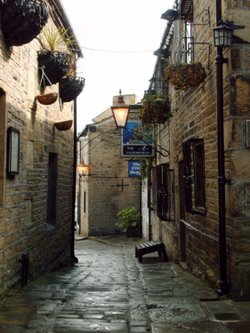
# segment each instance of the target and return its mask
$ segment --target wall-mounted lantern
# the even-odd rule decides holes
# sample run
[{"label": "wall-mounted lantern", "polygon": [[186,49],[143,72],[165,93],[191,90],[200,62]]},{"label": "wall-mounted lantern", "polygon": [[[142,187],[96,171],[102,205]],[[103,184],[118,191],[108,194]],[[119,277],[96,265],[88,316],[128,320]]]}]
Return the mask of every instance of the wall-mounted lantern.
[{"label": "wall-mounted lantern", "polygon": [[84,163],[84,161],[80,161],[82,162],[78,165],[77,166],[77,170],[80,177],[83,177],[90,176],[90,167],[89,165]]},{"label": "wall-mounted lantern", "polygon": [[119,94],[117,102],[115,105],[111,106],[111,108],[116,125],[117,128],[125,128],[127,123],[128,116],[130,109],[129,105],[126,104],[121,94],[121,90],[119,91],[120,95]]},{"label": "wall-mounted lantern", "polygon": [[232,40],[233,30],[227,22],[221,21],[219,25],[213,29],[214,41],[214,46],[219,47],[224,47],[222,48],[230,47],[232,43]]},{"label": "wall-mounted lantern", "polygon": [[214,45],[217,47],[221,47],[223,48],[230,47],[232,43],[233,31],[237,29],[242,29],[246,26],[241,25],[237,25],[235,24],[231,21],[226,21],[220,20],[219,23],[219,25],[213,29],[214,39]]}]

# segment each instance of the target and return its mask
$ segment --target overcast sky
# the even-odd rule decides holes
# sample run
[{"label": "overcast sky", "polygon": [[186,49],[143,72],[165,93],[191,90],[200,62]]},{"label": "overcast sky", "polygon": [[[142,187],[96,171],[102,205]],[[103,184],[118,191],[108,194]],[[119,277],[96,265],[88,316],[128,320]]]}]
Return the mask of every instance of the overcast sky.
[{"label": "overcast sky", "polygon": [[160,42],[167,23],[167,21],[160,18],[162,13],[173,6],[173,0],[128,0],[124,1],[118,0],[61,0],[74,31],[81,46],[84,58],[78,61],[78,74],[86,79],[85,87],[78,99],[78,131],[82,130],[87,124],[91,123],[93,118],[108,108],[112,103],[112,97],[118,94],[120,88],[123,94],[136,94],[139,102],[143,96],[144,90],[148,89],[149,81],[152,76],[156,59],[153,52],[159,48]]}]

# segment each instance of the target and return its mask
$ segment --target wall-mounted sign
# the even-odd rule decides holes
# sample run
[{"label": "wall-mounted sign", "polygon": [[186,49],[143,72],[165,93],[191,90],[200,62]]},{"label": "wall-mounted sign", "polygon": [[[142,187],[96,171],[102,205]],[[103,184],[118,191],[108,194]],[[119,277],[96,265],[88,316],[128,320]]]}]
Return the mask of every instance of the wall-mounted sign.
[{"label": "wall-mounted sign", "polygon": [[131,177],[140,177],[140,168],[141,162],[138,160],[129,160],[128,163],[128,176]]},{"label": "wall-mounted sign", "polygon": [[126,127],[122,131],[122,136],[121,145],[122,143],[121,152],[121,156],[126,157],[150,157],[154,156],[153,141],[153,125],[149,124],[142,126],[142,123],[140,119],[140,109],[131,107]]},{"label": "wall-mounted sign", "polygon": [[7,173],[10,177],[11,176],[19,174],[19,165],[20,145],[20,131],[12,127],[9,127],[7,131],[7,152],[8,150],[7,157]]}]

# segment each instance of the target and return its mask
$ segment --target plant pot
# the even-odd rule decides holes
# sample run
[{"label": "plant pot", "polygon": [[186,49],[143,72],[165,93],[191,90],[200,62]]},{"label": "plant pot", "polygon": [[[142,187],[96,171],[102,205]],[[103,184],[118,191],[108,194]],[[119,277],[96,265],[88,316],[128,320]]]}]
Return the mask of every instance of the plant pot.
[{"label": "plant pot", "polygon": [[85,79],[81,77],[77,77],[69,76],[71,77],[66,77],[62,78],[59,83],[59,93],[60,97],[62,100],[62,102],[69,102],[75,99],[82,91],[84,87],[85,83]]},{"label": "plant pot", "polygon": [[72,120],[68,120],[68,121],[59,122],[54,124],[54,125],[57,129],[57,130],[61,131],[65,131],[70,129],[72,126],[73,121]]},{"label": "plant pot", "polygon": [[168,99],[156,98],[158,99],[150,100],[144,100],[143,105],[141,113],[141,119],[143,123],[163,123],[171,116],[170,105]]},{"label": "plant pot", "polygon": [[40,103],[44,105],[50,105],[54,103],[57,99],[58,95],[57,93],[47,93],[49,94],[40,95],[36,96],[36,98],[39,102]]},{"label": "plant pot", "polygon": [[127,227],[126,233],[127,237],[140,237],[140,232],[138,227],[129,227],[128,229]]},{"label": "plant pot", "polygon": [[46,23],[48,19],[49,15],[48,7],[46,1],[42,0],[5,0],[1,8],[1,27],[4,37],[5,41],[8,46],[19,46],[28,43],[38,35]]},{"label": "plant pot", "polygon": [[[69,68],[71,61],[71,55],[65,52],[55,51],[43,51],[38,54],[38,60],[40,79],[42,79],[45,86],[48,85],[54,84],[60,81],[62,78],[67,72]],[[45,75],[43,77],[43,70]]]},{"label": "plant pot", "polygon": [[197,87],[206,79],[207,75],[205,70],[200,63],[192,63],[194,64],[189,64],[169,65],[165,70],[165,77],[167,81],[174,85],[176,89],[186,90],[191,87]]}]

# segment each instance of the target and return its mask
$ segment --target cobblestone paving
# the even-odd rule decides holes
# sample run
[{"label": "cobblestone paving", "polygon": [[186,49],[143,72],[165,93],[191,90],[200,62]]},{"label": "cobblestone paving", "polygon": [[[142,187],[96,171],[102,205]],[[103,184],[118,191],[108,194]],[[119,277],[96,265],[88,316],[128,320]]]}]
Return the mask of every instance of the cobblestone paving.
[{"label": "cobblestone paving", "polygon": [[163,262],[154,255],[147,256],[140,265],[134,256],[134,245],[141,240],[112,239],[106,237],[101,239],[77,240],[76,245],[76,253],[79,263],[73,267],[64,268],[56,272],[50,273],[37,280],[32,282],[24,289],[12,289],[9,294],[0,301],[0,333],[107,333],[184,333],[188,332],[221,333],[247,333],[250,329],[250,313],[249,302],[243,302],[236,304],[229,300],[217,300],[214,292],[172,263]]}]

